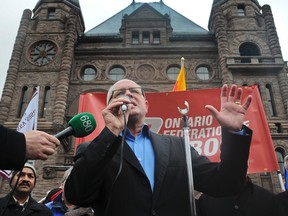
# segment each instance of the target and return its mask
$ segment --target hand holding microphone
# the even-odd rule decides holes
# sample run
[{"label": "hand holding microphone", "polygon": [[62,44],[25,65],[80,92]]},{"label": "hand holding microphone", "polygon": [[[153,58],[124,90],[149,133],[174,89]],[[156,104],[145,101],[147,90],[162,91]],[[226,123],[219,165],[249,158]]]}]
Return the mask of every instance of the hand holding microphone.
[{"label": "hand holding microphone", "polygon": [[[126,112],[128,108],[128,104],[124,103],[123,103],[121,107],[122,112]],[[131,102],[131,98],[129,96],[125,95],[121,98],[125,98],[129,99],[130,103]]]},{"label": "hand holding microphone", "polygon": [[53,136],[43,131],[33,130],[24,133],[26,144],[26,156],[25,154],[26,159],[33,160],[39,159],[43,160],[47,160],[50,155],[54,154],[56,148],[60,145],[60,141]]},{"label": "hand holding microphone", "polygon": [[102,111],[102,115],[105,123],[105,126],[113,133],[117,136],[123,131],[124,127],[124,122],[123,115],[124,111],[129,117],[129,113],[127,112],[129,107],[128,107],[131,102],[130,96],[122,95],[117,97],[110,100],[106,108]]}]

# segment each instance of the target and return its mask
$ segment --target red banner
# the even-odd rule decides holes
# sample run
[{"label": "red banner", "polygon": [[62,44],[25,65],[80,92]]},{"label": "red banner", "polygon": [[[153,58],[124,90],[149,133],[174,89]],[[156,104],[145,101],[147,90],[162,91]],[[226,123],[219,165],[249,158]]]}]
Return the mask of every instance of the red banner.
[{"label": "red banner", "polygon": [[[186,108],[184,102],[187,101],[190,107],[187,115],[191,129],[189,130],[190,143],[199,153],[206,156],[212,161],[219,161],[221,138],[221,128],[218,123],[208,110],[205,109],[205,105],[212,105],[219,110],[220,108],[220,96],[221,88],[217,89],[212,89],[192,90],[176,92],[146,93],[147,100],[149,101],[149,109],[146,118],[146,122],[154,132],[170,135],[183,136],[182,119],[182,115],[177,108],[183,109]],[[257,86],[243,87],[243,102],[250,93],[253,97],[252,102],[247,112],[244,124],[253,130],[252,144],[250,150],[249,165],[248,172],[250,173],[278,171],[279,169],[275,153],[272,140]],[[104,127],[104,121],[101,114],[106,105],[106,93],[98,93],[85,93],[80,95],[79,112],[89,112],[93,114],[97,123],[97,129],[91,134],[83,138],[77,138],[76,144],[94,139]]]}]

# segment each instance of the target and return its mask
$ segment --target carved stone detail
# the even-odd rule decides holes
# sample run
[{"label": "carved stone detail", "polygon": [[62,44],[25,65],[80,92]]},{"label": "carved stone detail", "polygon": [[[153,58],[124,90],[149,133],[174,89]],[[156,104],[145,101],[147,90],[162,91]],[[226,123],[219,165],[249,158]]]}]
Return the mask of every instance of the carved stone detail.
[{"label": "carved stone detail", "polygon": [[138,67],[136,72],[135,75],[139,80],[143,80],[147,81],[149,80],[153,80],[155,76],[155,68],[151,65],[147,64],[143,64]]}]

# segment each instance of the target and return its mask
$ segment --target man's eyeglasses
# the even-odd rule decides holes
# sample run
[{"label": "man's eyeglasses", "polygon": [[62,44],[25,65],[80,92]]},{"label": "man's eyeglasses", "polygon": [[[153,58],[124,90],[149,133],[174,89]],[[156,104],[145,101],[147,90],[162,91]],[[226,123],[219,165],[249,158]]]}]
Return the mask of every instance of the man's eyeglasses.
[{"label": "man's eyeglasses", "polygon": [[128,91],[134,96],[141,95],[143,95],[145,97],[143,89],[140,87],[135,87],[131,88],[123,89],[118,89],[114,90],[111,92],[111,96],[108,101],[108,105],[112,99],[115,98],[119,98],[125,96],[127,90]]}]

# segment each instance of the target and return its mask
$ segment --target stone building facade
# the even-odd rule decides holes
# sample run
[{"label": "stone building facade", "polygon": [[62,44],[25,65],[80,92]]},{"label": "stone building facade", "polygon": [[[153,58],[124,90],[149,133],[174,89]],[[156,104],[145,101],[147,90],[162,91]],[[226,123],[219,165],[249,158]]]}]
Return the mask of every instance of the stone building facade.
[{"label": "stone building facade", "polygon": [[[217,88],[224,84],[251,85],[258,85],[279,163],[283,163],[284,156],[288,154],[288,131],[287,108],[288,95],[287,74],[287,63],[283,59],[270,5],[259,5],[258,0],[213,0],[207,31],[166,5],[163,1],[150,3],[138,3],[134,1],[121,11],[86,33],[81,8],[78,0],[39,0],[32,11],[24,10],[20,24],[9,66],[0,105],[0,123],[10,128],[16,128],[35,86],[40,85],[40,95],[38,129],[54,134],[66,127],[69,119],[77,113],[80,94],[84,92],[107,92],[109,86],[119,79],[125,77],[136,81],[148,92],[171,91],[180,70],[180,58],[185,56],[186,85],[188,89]],[[73,162],[75,138],[71,137],[62,141],[67,148],[59,147],[57,154],[45,161],[35,161],[38,174],[37,186],[33,195],[40,200],[49,189],[57,186],[64,172]],[[281,191],[277,173],[262,173],[251,176],[256,183],[276,193]],[[0,180],[0,196],[6,194],[8,189],[6,182]]]}]

